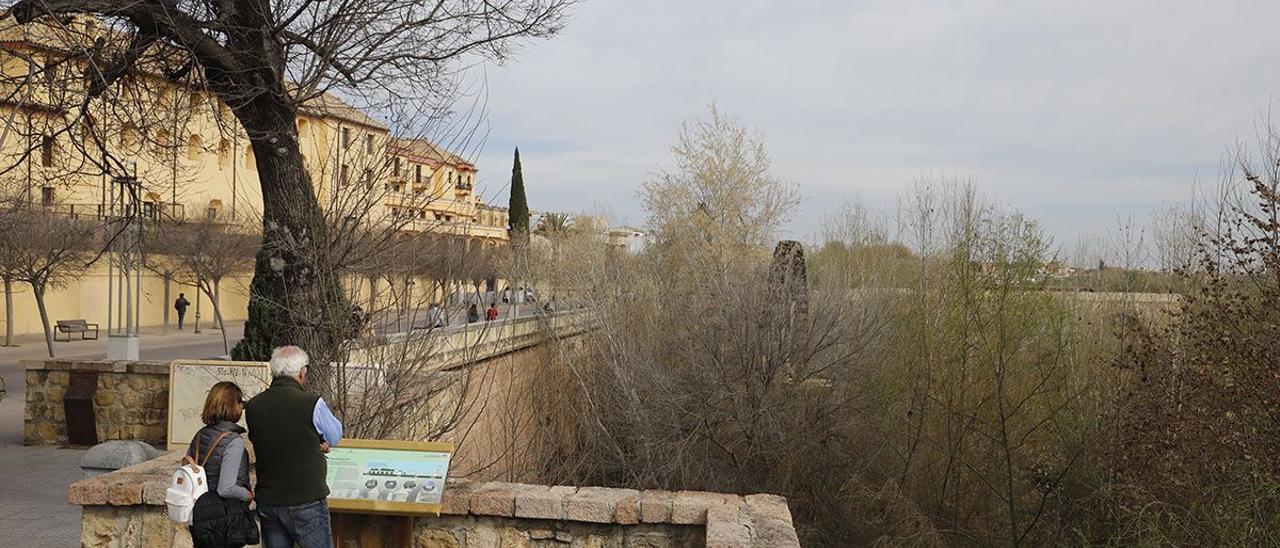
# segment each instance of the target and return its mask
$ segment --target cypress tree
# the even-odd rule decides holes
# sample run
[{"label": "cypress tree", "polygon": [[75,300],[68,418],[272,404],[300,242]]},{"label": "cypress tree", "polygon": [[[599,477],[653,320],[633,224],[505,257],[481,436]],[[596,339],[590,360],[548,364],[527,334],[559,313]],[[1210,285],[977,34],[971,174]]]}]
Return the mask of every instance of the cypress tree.
[{"label": "cypress tree", "polygon": [[267,271],[269,261],[263,257],[264,251],[259,251],[259,256],[255,263],[255,272],[249,289],[248,317],[244,325],[243,337],[231,351],[232,359],[239,361],[268,361],[274,348],[283,344],[281,337],[282,330],[281,321],[283,312],[273,300],[264,296],[273,294],[267,286],[271,275]]},{"label": "cypress tree", "polygon": [[514,161],[510,188],[509,211],[509,230],[511,234],[512,244],[523,245],[527,243],[529,235],[529,213],[522,175],[519,151],[517,146],[514,155]]}]

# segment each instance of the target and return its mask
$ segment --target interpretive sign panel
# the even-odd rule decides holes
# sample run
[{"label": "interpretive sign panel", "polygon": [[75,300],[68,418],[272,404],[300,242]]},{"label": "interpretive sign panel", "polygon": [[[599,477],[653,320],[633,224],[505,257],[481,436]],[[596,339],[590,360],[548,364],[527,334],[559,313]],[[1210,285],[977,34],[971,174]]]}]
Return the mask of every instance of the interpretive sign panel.
[{"label": "interpretive sign panel", "polygon": [[331,509],[339,511],[407,515],[438,515],[441,508],[441,498],[445,485],[453,445],[448,443],[345,439],[336,447],[332,447],[327,456],[327,483],[330,489],[329,504]]},{"label": "interpretive sign panel", "polygon": [[[271,376],[268,364],[264,362],[241,362],[214,360],[176,360],[170,363],[167,446],[169,450],[185,449],[194,435],[203,425],[201,417],[206,396],[213,385],[222,381],[236,382],[247,400],[270,386]],[[243,416],[240,424],[244,427]]]}]

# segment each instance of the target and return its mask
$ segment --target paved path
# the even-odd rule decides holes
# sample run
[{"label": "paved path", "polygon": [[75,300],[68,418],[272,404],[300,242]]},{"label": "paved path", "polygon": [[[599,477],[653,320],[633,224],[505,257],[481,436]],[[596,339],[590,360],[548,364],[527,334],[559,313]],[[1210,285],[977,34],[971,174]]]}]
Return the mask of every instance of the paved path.
[{"label": "paved path", "polygon": [[[66,486],[82,477],[78,463],[84,449],[23,446],[23,405],[25,393],[25,372],[18,361],[48,357],[42,336],[18,337],[19,348],[0,348],[0,375],[4,379],[8,392],[0,404],[0,546],[71,547],[79,545],[79,508],[66,502]],[[140,358],[148,360],[197,359],[224,355],[221,333],[217,330],[205,328],[201,334],[171,330],[169,335],[160,335],[160,329],[143,329],[140,340]],[[98,341],[56,343],[57,358],[102,359],[106,356],[106,334]],[[227,325],[230,344],[234,345],[243,330],[242,322]]]}]

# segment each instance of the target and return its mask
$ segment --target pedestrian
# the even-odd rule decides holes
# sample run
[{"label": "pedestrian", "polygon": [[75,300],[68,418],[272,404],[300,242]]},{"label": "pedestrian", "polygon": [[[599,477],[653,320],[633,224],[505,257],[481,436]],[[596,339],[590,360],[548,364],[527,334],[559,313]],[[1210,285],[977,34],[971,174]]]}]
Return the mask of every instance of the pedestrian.
[{"label": "pedestrian", "polygon": [[212,488],[197,500],[192,510],[192,520],[189,529],[194,547],[238,547],[260,543],[258,526],[248,505],[255,499],[250,484],[250,464],[242,435],[246,430],[238,425],[244,409],[243,393],[236,383],[224,381],[215,384],[208,392],[201,417],[205,425],[193,437],[186,455],[189,462],[204,467],[207,484]]},{"label": "pedestrian", "polygon": [[330,493],[326,483],[327,464],[325,454],[342,439],[342,425],[332,413],[323,398],[304,389],[309,358],[303,350],[295,346],[282,346],[273,351],[269,364],[273,377],[270,387],[250,400],[245,407],[250,439],[256,455],[258,517],[262,527],[261,537],[264,548],[288,548],[297,544],[300,548],[332,547],[332,531],[327,497]]},{"label": "pedestrian", "polygon": [[439,328],[444,326],[444,322],[442,310],[440,308],[437,303],[433,302],[429,306],[427,313],[428,328]]},{"label": "pedestrian", "polygon": [[467,314],[467,323],[474,323],[479,321],[480,317],[477,305],[475,303],[471,303],[468,309]]},{"label": "pedestrian", "polygon": [[499,313],[495,302],[491,302],[490,307],[486,311],[486,321],[492,321],[498,319]]},{"label": "pedestrian", "polygon": [[183,330],[184,318],[187,309],[190,303],[185,297],[185,293],[180,293],[179,296],[173,305],[177,313],[178,330]]}]

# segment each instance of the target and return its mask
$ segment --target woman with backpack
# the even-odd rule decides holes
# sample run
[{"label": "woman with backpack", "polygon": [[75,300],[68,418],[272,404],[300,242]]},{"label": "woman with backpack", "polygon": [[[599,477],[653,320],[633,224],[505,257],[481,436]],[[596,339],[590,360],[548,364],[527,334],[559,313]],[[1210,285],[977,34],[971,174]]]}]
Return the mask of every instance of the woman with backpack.
[{"label": "woman with backpack", "polygon": [[194,547],[239,547],[260,542],[259,530],[249,506],[253,499],[249,476],[249,461],[242,435],[246,430],[237,424],[243,414],[244,400],[242,390],[234,382],[224,381],[214,385],[207,395],[201,418],[205,424],[194,436],[184,460],[185,465],[197,465],[203,469],[209,490],[195,501],[189,527]]}]

